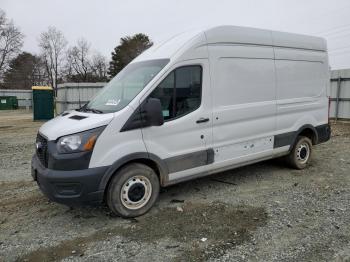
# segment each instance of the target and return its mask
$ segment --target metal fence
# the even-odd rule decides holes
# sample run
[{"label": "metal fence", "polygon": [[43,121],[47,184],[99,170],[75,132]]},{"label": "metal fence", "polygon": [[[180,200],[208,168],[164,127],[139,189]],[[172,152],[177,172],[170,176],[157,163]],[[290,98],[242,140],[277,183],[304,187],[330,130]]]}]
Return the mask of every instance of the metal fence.
[{"label": "metal fence", "polygon": [[56,111],[58,115],[64,111],[72,109],[76,109],[82,106],[93,98],[97,93],[106,83],[66,83],[62,84],[59,84],[57,88],[56,107]]},{"label": "metal fence", "polygon": [[4,89],[0,89],[0,96],[16,96],[18,101],[18,106],[23,108],[26,107],[32,107],[32,91],[30,90],[20,90]]},{"label": "metal fence", "polygon": [[333,70],[331,73],[331,79],[330,98],[331,102],[330,111],[330,117],[337,119],[350,119],[350,69],[345,69],[343,70]]},{"label": "metal fence", "polygon": [[[106,83],[66,83],[62,84],[59,84],[57,88],[56,106],[56,110],[58,114],[66,110],[75,109],[80,107],[92,99],[97,93]],[[0,96],[16,96],[17,98],[19,107],[32,107],[32,90],[6,89],[0,89]]]},{"label": "metal fence", "polygon": [[[58,114],[66,110],[75,109],[80,107],[92,99],[96,94],[106,83],[66,83],[58,85],[56,101],[56,112]],[[331,118],[340,119],[350,119],[350,69],[345,69],[343,70],[334,70],[331,72],[330,95],[331,104],[330,109],[330,114]],[[0,96],[17,96],[19,107],[32,106],[32,90],[22,90],[0,89]]]}]

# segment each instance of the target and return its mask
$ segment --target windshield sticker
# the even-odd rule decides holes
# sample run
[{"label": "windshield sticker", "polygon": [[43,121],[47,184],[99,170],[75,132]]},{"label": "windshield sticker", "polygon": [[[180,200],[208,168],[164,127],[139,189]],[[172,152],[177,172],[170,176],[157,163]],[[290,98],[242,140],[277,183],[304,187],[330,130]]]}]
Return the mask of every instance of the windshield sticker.
[{"label": "windshield sticker", "polygon": [[169,110],[164,110],[162,111],[163,117],[169,117],[170,113],[169,115]]},{"label": "windshield sticker", "polygon": [[110,106],[117,106],[120,102],[120,98],[119,100],[111,99],[107,101],[105,105]]}]

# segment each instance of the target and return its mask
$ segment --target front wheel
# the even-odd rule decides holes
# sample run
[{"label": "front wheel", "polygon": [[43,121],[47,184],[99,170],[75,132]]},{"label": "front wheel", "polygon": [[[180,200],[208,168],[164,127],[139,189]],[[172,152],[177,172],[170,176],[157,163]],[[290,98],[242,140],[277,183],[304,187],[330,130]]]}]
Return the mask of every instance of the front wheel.
[{"label": "front wheel", "polygon": [[160,186],[158,177],[154,171],[154,170],[143,164],[135,163],[126,166],[119,171],[113,178],[108,188],[106,200],[109,209],[115,214],[126,218],[131,217],[136,217],[145,214],[153,205],[156,201],[159,193]]},{"label": "front wheel", "polygon": [[302,136],[298,136],[297,139],[296,143],[287,157],[286,157],[289,164],[293,167],[297,169],[302,169],[306,168],[309,163],[311,158],[312,148],[312,143],[310,139],[306,137]]}]

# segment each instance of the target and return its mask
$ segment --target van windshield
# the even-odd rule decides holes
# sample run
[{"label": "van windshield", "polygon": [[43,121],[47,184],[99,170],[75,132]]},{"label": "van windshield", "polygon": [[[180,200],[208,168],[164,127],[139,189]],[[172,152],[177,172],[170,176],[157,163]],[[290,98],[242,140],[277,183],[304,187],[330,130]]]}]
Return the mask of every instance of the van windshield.
[{"label": "van windshield", "polygon": [[89,103],[79,110],[82,111],[89,111],[103,113],[107,113],[116,112],[122,109],[129,104],[144,87],[154,78],[169,61],[169,59],[159,59],[133,63],[128,65],[111,80]]}]

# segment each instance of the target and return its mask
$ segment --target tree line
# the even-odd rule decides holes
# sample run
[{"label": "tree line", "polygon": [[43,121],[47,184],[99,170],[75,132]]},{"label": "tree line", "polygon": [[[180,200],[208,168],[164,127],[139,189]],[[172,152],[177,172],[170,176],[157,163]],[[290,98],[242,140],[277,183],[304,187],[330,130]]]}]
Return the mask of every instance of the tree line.
[{"label": "tree line", "polygon": [[119,43],[113,50],[109,61],[99,52],[92,49],[91,45],[85,38],[81,38],[73,45],[69,45],[62,31],[54,27],[50,26],[46,31],[41,33],[38,39],[39,54],[33,54],[22,50],[25,37],[18,27],[14,24],[13,20],[9,19],[4,11],[0,9],[0,88],[5,89],[31,89],[32,86],[39,85],[49,85],[56,89],[59,83],[70,82],[104,82],[108,81],[124,68],[134,58],[153,45],[153,43],[147,35],[141,33],[121,38]]}]

